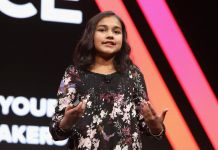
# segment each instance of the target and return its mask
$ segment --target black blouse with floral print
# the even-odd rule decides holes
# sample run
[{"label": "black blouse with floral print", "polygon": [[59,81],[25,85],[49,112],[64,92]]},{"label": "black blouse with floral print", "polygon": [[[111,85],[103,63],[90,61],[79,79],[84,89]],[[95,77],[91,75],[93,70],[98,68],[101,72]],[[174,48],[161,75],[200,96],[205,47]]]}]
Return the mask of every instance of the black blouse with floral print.
[{"label": "black blouse with floral print", "polygon": [[[140,136],[151,135],[142,115],[140,113],[140,101],[144,100],[148,100],[146,88],[143,76],[139,69],[135,65],[131,65],[126,73],[119,73],[117,72],[107,75],[82,70],[78,69],[71,65],[66,70],[58,91],[58,103],[56,107],[54,116],[52,118],[52,122],[50,126],[50,130],[52,137],[56,140],[61,140],[69,138],[68,143],[68,149],[94,149],[109,150],[116,149],[114,150],[142,149],[142,145]],[[69,131],[64,131],[59,128],[59,122],[63,117],[66,106],[82,100],[87,101],[85,112],[83,116],[75,123]],[[157,139],[160,139],[164,133],[159,136],[153,136]]]}]

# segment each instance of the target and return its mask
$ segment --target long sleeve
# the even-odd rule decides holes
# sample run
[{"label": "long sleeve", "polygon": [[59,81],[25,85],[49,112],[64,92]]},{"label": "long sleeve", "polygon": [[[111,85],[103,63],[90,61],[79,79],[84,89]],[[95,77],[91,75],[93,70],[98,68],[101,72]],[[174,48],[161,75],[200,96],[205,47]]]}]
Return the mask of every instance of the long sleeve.
[{"label": "long sleeve", "polygon": [[54,140],[63,140],[67,138],[74,133],[73,128],[67,132],[60,129],[59,126],[60,121],[63,119],[64,115],[65,108],[72,102],[75,100],[76,96],[76,85],[74,81],[76,79],[77,75],[77,74],[74,67],[70,66],[66,69],[66,70],[62,80],[61,81],[58,91],[57,96],[58,101],[56,106],[54,116],[53,114],[52,120],[50,126],[50,132]]},{"label": "long sleeve", "polygon": [[153,136],[155,139],[160,140],[164,134],[165,132],[165,128],[163,124],[164,130],[161,135],[156,136],[151,134],[150,130],[147,125],[142,114],[140,112],[140,105],[143,100],[147,101],[149,100],[146,87],[145,82],[143,75],[137,67],[135,67],[134,75],[134,85],[135,97],[135,101],[138,109],[138,113],[137,115],[138,119],[138,123],[140,131],[142,134],[143,135]]}]

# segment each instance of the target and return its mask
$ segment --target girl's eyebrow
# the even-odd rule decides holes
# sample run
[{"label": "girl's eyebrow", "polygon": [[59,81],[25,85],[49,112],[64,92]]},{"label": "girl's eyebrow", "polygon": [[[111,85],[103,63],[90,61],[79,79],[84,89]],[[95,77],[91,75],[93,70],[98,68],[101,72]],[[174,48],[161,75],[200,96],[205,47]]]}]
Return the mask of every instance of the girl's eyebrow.
[{"label": "girl's eyebrow", "polygon": [[[107,27],[107,25],[101,25],[101,24],[96,27]],[[121,27],[120,26],[116,26],[116,25],[112,28],[114,28],[118,29],[116,28],[121,29]]]}]

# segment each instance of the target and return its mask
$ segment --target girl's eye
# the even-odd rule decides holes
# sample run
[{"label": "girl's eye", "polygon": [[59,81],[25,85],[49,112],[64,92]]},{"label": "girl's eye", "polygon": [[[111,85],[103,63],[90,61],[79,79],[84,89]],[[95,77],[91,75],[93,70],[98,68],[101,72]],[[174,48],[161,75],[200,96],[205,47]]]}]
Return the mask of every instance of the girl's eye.
[{"label": "girl's eye", "polygon": [[107,30],[104,29],[98,29],[97,31],[103,32]]},{"label": "girl's eye", "polygon": [[114,31],[115,34],[121,34],[121,31]]}]

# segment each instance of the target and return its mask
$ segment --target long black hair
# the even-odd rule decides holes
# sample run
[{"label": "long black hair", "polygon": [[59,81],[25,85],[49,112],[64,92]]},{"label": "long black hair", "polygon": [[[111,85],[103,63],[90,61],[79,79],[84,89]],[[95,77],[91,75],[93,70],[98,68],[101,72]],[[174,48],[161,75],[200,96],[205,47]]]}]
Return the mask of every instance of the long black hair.
[{"label": "long black hair", "polygon": [[84,32],[80,40],[76,46],[74,50],[73,57],[73,63],[76,67],[87,70],[93,63],[94,65],[95,57],[94,34],[96,29],[96,27],[98,22],[105,17],[114,16],[120,21],[122,28],[122,37],[123,35],[122,41],[122,45],[121,49],[116,55],[114,59],[114,66],[116,70],[117,71],[121,73],[125,72],[132,62],[129,56],[131,48],[127,42],[127,34],[125,26],[123,22],[120,17],[113,12],[111,11],[107,11],[99,13],[91,18],[86,25]]}]

